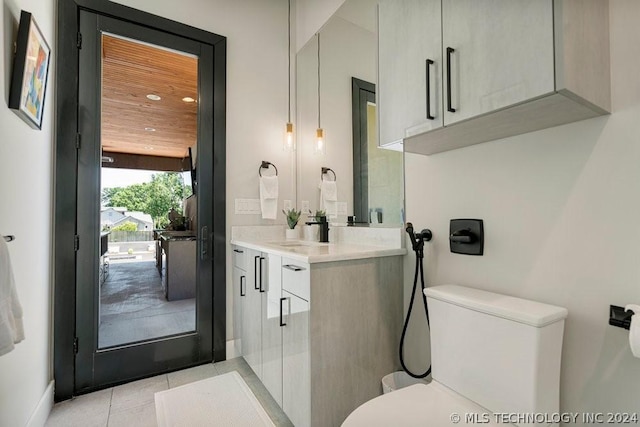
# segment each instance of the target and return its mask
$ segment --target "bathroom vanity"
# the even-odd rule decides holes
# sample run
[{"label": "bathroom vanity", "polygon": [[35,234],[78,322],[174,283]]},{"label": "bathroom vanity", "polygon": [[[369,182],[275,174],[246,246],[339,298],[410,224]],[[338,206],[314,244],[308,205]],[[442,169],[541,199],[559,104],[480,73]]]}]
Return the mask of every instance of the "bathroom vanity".
[{"label": "bathroom vanity", "polygon": [[403,318],[403,286],[402,257],[407,251],[400,247],[295,241],[257,241],[236,238],[231,241],[233,248],[233,276],[234,332],[236,349],[244,358],[296,426],[316,426],[339,425],[355,407],[380,394],[380,377],[399,368],[398,347]]}]

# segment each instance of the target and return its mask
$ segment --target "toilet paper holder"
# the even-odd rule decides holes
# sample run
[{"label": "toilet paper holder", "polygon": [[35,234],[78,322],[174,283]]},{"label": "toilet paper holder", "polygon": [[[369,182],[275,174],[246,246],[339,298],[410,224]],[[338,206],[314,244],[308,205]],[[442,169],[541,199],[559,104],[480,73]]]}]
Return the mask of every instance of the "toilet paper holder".
[{"label": "toilet paper holder", "polygon": [[629,330],[631,325],[631,318],[635,313],[631,310],[625,311],[625,308],[620,306],[610,305],[610,312],[609,325],[615,326]]}]

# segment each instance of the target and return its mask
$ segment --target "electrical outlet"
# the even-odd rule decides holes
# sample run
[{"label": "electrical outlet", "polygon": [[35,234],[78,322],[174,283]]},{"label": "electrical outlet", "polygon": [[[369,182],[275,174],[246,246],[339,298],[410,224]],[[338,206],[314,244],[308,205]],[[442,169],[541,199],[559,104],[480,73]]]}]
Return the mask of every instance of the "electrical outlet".
[{"label": "electrical outlet", "polygon": [[346,216],[347,215],[348,207],[347,202],[338,202],[337,205],[337,215],[342,215]]},{"label": "electrical outlet", "polygon": [[291,209],[292,209],[292,201],[290,200],[284,200],[284,210],[287,211]]},{"label": "electrical outlet", "polygon": [[310,211],[310,205],[309,201],[307,201],[303,200],[302,202],[301,200],[301,209],[302,213],[308,214]]},{"label": "electrical outlet", "polygon": [[260,199],[235,199],[235,214],[249,215],[256,214],[261,214]]}]

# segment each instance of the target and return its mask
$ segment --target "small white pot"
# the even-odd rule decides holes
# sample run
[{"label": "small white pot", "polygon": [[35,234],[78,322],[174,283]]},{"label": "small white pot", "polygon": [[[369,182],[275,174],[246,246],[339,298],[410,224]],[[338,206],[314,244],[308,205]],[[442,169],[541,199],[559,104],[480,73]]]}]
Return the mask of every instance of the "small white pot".
[{"label": "small white pot", "polygon": [[287,228],[286,231],[286,239],[289,240],[296,240],[299,238],[299,234],[297,229],[291,229]]}]

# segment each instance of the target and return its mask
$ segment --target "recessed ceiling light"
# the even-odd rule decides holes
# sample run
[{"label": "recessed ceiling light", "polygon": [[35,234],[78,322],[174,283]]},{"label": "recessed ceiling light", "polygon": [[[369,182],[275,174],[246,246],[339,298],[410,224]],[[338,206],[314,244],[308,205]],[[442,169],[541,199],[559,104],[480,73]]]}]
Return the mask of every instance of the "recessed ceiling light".
[{"label": "recessed ceiling light", "polygon": [[155,94],[149,94],[145,96],[150,100],[154,101],[158,101],[161,100],[161,97]]},{"label": "recessed ceiling light", "polygon": [[150,132],[155,132],[156,130],[155,128],[149,127],[145,127],[144,130]]},{"label": "recessed ceiling light", "polygon": [[182,101],[186,102],[187,103],[191,103],[195,102],[195,99],[191,97],[185,97],[181,99],[183,100]]},{"label": "recessed ceiling light", "polygon": [[144,148],[147,150],[154,150],[154,148],[150,146],[145,146]]}]

